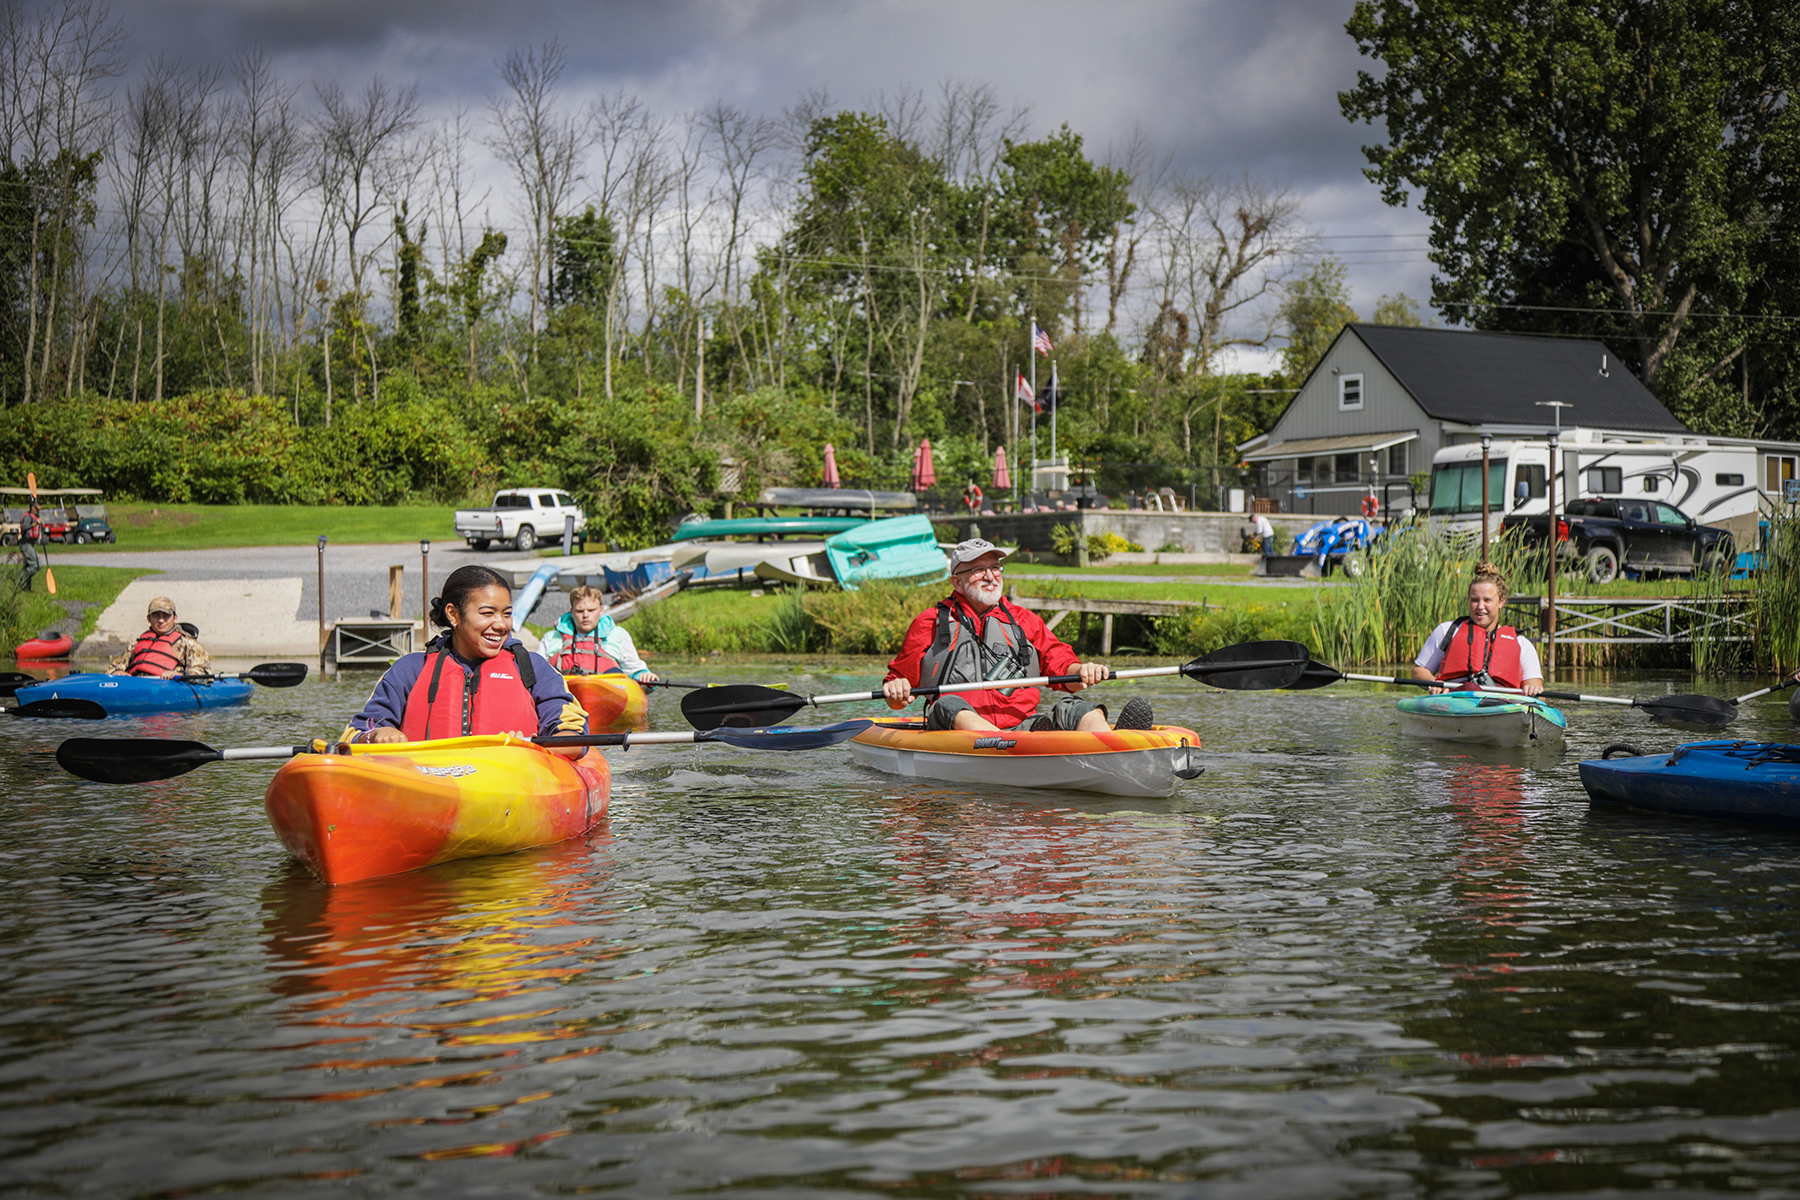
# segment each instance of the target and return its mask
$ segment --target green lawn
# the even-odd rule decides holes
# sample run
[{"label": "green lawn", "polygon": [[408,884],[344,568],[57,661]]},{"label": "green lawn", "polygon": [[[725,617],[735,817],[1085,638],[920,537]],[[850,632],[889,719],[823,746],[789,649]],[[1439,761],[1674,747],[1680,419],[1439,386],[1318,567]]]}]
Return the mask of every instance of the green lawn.
[{"label": "green lawn", "polygon": [[[1218,563],[1214,564],[1181,563],[1177,564],[1118,564],[1107,562],[1091,564],[1087,571],[1092,574],[1250,578],[1251,567],[1247,564]],[[1006,566],[1007,577],[1068,573],[1080,570],[1074,567],[1009,561]]]},{"label": "green lawn", "polygon": [[[160,572],[143,569],[67,566],[57,566],[53,558],[49,567],[54,574],[58,588],[55,598],[47,594],[45,576],[41,571],[34,582],[34,590],[21,596],[23,607],[18,628],[20,639],[29,639],[63,619],[68,614],[56,600],[88,601],[79,631],[73,635],[78,643],[93,632],[99,615],[112,603],[131,580]],[[10,652],[12,644],[3,647]]]},{"label": "green lawn", "polygon": [[[453,506],[369,507],[276,505],[158,505],[135,504],[107,504],[109,519],[119,538],[116,544],[84,546],[82,550],[151,550],[313,544],[321,533],[337,543],[415,542],[423,538],[439,540],[454,538]],[[62,546],[51,546],[52,561]]]}]

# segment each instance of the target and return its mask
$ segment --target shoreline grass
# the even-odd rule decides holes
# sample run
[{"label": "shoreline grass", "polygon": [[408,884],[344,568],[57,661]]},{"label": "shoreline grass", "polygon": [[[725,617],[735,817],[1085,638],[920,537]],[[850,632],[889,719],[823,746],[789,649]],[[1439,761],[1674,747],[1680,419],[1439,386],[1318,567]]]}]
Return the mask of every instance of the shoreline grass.
[{"label": "shoreline grass", "polygon": [[21,641],[28,640],[65,620],[69,613],[58,601],[86,602],[78,627],[72,634],[77,644],[93,633],[99,617],[133,579],[161,573],[152,569],[81,566],[61,566],[51,563],[58,585],[56,597],[46,593],[43,572],[38,574],[31,592],[19,592],[11,580],[16,579],[17,555],[7,555],[0,568],[9,572],[8,595],[15,601],[14,616],[8,621],[0,622],[0,653],[11,655]]},{"label": "shoreline grass", "polygon": [[57,552],[122,552],[152,550],[176,550],[313,544],[321,533],[335,543],[381,543],[455,539],[453,507],[439,505],[395,506],[201,505],[107,503],[108,518],[118,538],[115,544],[51,545],[52,563]]}]

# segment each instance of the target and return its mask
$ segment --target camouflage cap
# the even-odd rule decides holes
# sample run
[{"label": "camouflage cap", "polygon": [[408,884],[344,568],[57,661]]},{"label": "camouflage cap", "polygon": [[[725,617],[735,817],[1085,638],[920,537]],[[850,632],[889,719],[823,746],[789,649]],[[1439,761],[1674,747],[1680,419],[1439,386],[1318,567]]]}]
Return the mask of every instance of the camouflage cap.
[{"label": "camouflage cap", "polygon": [[160,612],[173,616],[177,614],[177,610],[173,600],[165,596],[155,596],[149,602],[147,608],[147,615],[154,615]]}]

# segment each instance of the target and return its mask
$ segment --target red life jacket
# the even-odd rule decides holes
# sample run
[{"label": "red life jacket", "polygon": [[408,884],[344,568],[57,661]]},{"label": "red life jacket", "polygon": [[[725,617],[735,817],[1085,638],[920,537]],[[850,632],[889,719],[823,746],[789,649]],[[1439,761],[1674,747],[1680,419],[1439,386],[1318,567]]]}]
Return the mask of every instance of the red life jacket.
[{"label": "red life jacket", "polygon": [[[932,641],[920,657],[918,686],[1029,677],[1041,674],[1040,656],[1004,599],[979,617],[960,595],[955,594],[938,605]],[[986,690],[958,693],[980,715],[1005,729],[1014,727],[1033,714],[1041,695],[1036,687]]]},{"label": "red life jacket", "polygon": [[181,671],[184,666],[182,658],[174,652],[174,647],[186,634],[176,625],[166,633],[159,636],[149,629],[142,633],[134,645],[127,663],[127,675],[159,675],[166,670]]},{"label": "red life jacket", "polygon": [[426,662],[406,701],[400,730],[409,741],[507,733],[536,737],[542,727],[531,689],[536,681],[526,650],[515,642],[506,647],[511,652],[484,661],[471,673],[457,660],[447,681],[442,679],[446,661],[452,659],[447,646],[427,654]]},{"label": "red life jacket", "polygon": [[1491,637],[1464,616],[1453,622],[1444,643],[1445,656],[1436,676],[1441,680],[1476,680],[1484,673],[1495,685],[1517,689],[1523,685],[1523,675],[1519,635],[1513,626],[1499,626]]},{"label": "red life jacket", "polygon": [[560,673],[600,674],[610,672],[623,673],[623,668],[601,648],[601,638],[596,629],[587,633],[575,632],[564,646],[554,664]]}]

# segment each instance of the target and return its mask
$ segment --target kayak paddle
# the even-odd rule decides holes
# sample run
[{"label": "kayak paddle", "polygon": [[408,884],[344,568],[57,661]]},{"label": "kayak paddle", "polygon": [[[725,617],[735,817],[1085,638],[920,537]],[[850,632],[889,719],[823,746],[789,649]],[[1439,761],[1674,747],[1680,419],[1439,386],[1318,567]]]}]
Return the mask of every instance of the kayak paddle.
[{"label": "kayak paddle", "polygon": [[[57,586],[54,574],[49,565],[47,550],[48,539],[43,537],[40,523],[40,536],[37,542],[37,551],[43,563],[47,592],[53,596],[57,594]],[[37,508],[37,485],[35,473],[28,473],[27,480],[33,508]]]},{"label": "kayak paddle", "polygon": [[13,716],[58,719],[104,719],[108,714],[101,705],[93,701],[77,698],[51,698],[18,705],[10,711]]},{"label": "kayak paddle", "polygon": [[10,696],[19,688],[33,685],[44,681],[22,672],[2,672],[0,676],[0,696]]},{"label": "kayak paddle", "polygon": [[[1648,700],[1546,690],[1538,694],[1541,698],[1580,702],[1603,703],[1640,708],[1654,719],[1698,725],[1724,726],[1737,719],[1736,701],[1698,694],[1676,694]],[[1425,688],[1444,686],[1441,681],[1416,679],[1409,677],[1344,673],[1314,660],[1307,665],[1298,690],[1307,690],[1346,680]],[[1497,687],[1464,689],[1515,695],[1525,694],[1519,689]]]},{"label": "kayak paddle", "polygon": [[[287,759],[309,753],[331,753],[338,743],[322,740],[304,745],[220,749],[198,742],[173,739],[111,739],[77,738],[62,741],[55,758],[66,772],[96,782],[116,784],[144,783],[178,777],[210,762]],[[705,732],[631,733],[544,736],[528,739],[534,744],[549,747],[580,746],[630,746],[650,744],[717,742],[748,749],[781,750],[817,749],[845,741],[873,725],[867,718],[818,727],[783,729],[723,729]]]},{"label": "kayak paddle", "polygon": [[[1227,646],[1181,665],[1112,672],[1109,680],[1180,674],[1225,690],[1268,690],[1290,687],[1299,681],[1308,664],[1308,650],[1292,641],[1260,641]],[[880,689],[822,696],[803,696],[756,685],[723,685],[685,695],[681,705],[684,716],[696,729],[710,730],[725,726],[749,726],[779,723],[808,706],[883,699]],[[1080,682],[1079,674],[979,681],[914,688],[913,697],[924,697],[968,691],[1074,683]]]},{"label": "kayak paddle", "polygon": [[296,662],[273,662],[258,665],[240,673],[205,673],[181,677],[182,682],[203,684],[218,680],[243,679],[268,687],[281,688],[296,686],[307,678],[308,665]]}]

